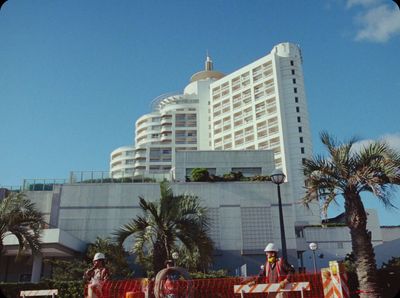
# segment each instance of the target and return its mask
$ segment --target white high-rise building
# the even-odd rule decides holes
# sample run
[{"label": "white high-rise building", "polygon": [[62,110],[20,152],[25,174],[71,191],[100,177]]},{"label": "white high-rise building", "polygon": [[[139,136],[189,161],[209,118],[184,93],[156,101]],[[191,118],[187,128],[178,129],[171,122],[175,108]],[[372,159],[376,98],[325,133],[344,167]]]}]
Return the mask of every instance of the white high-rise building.
[{"label": "white high-rise building", "polygon": [[[211,84],[210,122],[211,146],[213,150],[246,150],[273,149],[275,153],[275,164],[277,168],[281,168],[287,176],[287,180],[291,185],[291,192],[288,199],[295,201],[303,196],[304,176],[301,171],[302,162],[304,158],[312,156],[312,145],[303,76],[301,51],[298,46],[290,43],[281,43],[274,47],[269,54]],[[297,212],[302,219],[311,212]]]},{"label": "white high-rise building", "polygon": [[[135,122],[135,147],[127,146],[118,148],[111,153],[110,172],[113,177],[121,177],[164,174],[169,172],[175,161],[175,154],[177,150],[203,150],[210,149],[209,128],[209,118],[210,84],[223,77],[225,75],[213,70],[212,60],[207,56],[205,63],[205,70],[194,74],[182,94],[166,94],[158,97],[152,101],[152,112],[142,116]],[[130,154],[135,151],[134,157]]]},{"label": "white high-rise building", "polygon": [[[301,51],[297,45],[287,42],[276,45],[269,54],[227,75],[214,71],[211,59],[207,57],[204,70],[193,75],[189,84],[185,88],[183,94],[163,95],[152,101],[152,113],[144,115],[136,121],[135,154],[133,162],[130,153],[134,148],[124,147],[116,149],[111,155],[111,172],[114,176],[130,175],[150,175],[156,173],[166,173],[175,165],[175,151],[180,150],[246,150],[273,149],[275,153],[275,166],[283,170],[291,186],[288,201],[297,201],[303,194],[304,176],[301,172],[302,161],[312,154],[312,146],[303,76]],[[313,212],[300,212],[300,218],[313,221],[318,208],[314,208]]]}]

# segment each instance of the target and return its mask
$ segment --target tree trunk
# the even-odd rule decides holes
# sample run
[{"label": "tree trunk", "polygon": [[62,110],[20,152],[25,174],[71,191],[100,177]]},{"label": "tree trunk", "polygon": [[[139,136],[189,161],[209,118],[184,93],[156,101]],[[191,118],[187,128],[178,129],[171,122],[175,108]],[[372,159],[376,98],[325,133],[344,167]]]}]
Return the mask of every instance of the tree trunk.
[{"label": "tree trunk", "polygon": [[374,251],[372,246],[371,237],[371,233],[366,229],[367,219],[365,210],[359,194],[353,191],[349,191],[344,194],[345,202],[346,222],[350,230],[352,244],[352,248],[356,261],[356,270],[359,283],[360,295],[361,298],[372,298],[381,297],[381,291],[377,281],[377,271]]},{"label": "tree trunk", "polygon": [[153,265],[154,275],[156,275],[159,271],[165,267],[164,263],[167,258],[166,252],[162,240],[157,240],[155,244],[154,243],[153,256]]}]

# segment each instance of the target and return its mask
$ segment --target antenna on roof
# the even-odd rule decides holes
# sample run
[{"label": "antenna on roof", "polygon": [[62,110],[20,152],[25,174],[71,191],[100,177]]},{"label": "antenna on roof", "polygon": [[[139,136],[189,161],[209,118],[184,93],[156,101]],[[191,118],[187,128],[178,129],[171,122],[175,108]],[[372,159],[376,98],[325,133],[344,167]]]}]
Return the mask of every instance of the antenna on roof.
[{"label": "antenna on roof", "polygon": [[207,48],[206,53],[205,69],[207,71],[212,71],[213,69],[213,63],[209,55],[208,49]]}]

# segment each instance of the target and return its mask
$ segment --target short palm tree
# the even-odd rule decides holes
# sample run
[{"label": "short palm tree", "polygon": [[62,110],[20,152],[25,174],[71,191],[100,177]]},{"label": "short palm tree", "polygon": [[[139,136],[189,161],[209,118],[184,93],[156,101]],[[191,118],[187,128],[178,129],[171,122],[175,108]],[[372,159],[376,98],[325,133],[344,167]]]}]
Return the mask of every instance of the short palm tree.
[{"label": "short palm tree", "polygon": [[[390,198],[395,185],[400,185],[400,154],[392,149],[385,142],[373,142],[356,151],[353,146],[357,140],[354,138],[347,142],[341,143],[325,132],[320,134],[322,142],[329,152],[329,157],[317,156],[309,160],[305,160],[303,169],[307,178],[306,186],[307,190],[304,202],[308,203],[314,200],[322,200],[325,213],[330,203],[340,194],[344,199],[345,217],[346,223],[350,230],[352,242],[352,248],[356,261],[357,274],[362,297],[380,297],[380,291],[377,281],[375,257],[371,241],[371,233],[366,229],[367,217],[360,195],[364,191],[372,193],[377,198],[387,207],[393,207]],[[322,189],[324,192],[324,196],[317,195]]]},{"label": "short palm tree", "polygon": [[155,274],[164,267],[165,260],[172,258],[172,252],[178,249],[179,246],[183,246],[191,252],[198,251],[205,265],[210,262],[213,250],[213,243],[211,239],[208,235],[209,227],[207,214],[207,210],[199,204],[198,198],[187,194],[174,196],[169,184],[165,182],[160,184],[161,198],[156,202],[150,202],[140,197],[140,206],[144,214],[135,218],[129,223],[121,227],[116,233],[117,241],[122,245],[126,238],[132,235],[134,236],[134,245],[132,250],[137,257],[140,264],[153,274]]},{"label": "short palm tree", "polygon": [[18,255],[26,249],[30,248],[34,254],[39,251],[41,242],[40,241],[41,232],[44,221],[42,213],[37,210],[34,203],[27,199],[23,193],[12,193],[8,196],[0,201],[0,256],[4,248],[3,240],[8,235],[13,234],[18,239],[19,247]]}]

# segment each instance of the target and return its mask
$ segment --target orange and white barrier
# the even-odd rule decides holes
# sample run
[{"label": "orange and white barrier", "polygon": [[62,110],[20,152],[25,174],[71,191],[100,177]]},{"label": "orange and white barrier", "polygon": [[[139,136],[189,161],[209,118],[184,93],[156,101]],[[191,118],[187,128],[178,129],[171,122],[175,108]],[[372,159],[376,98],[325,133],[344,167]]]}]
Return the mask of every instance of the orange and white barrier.
[{"label": "orange and white barrier", "polygon": [[329,268],[322,268],[321,271],[322,280],[323,284],[324,298],[349,298],[350,294],[347,281],[347,274],[345,273],[343,264],[336,261],[329,261]]},{"label": "orange and white barrier", "polygon": [[248,285],[250,284],[238,285],[234,285],[234,294],[255,293],[266,293],[289,292],[301,292],[303,298],[303,291],[310,291],[310,282],[294,282],[286,284],[285,288],[281,288],[279,283],[260,284]]}]

